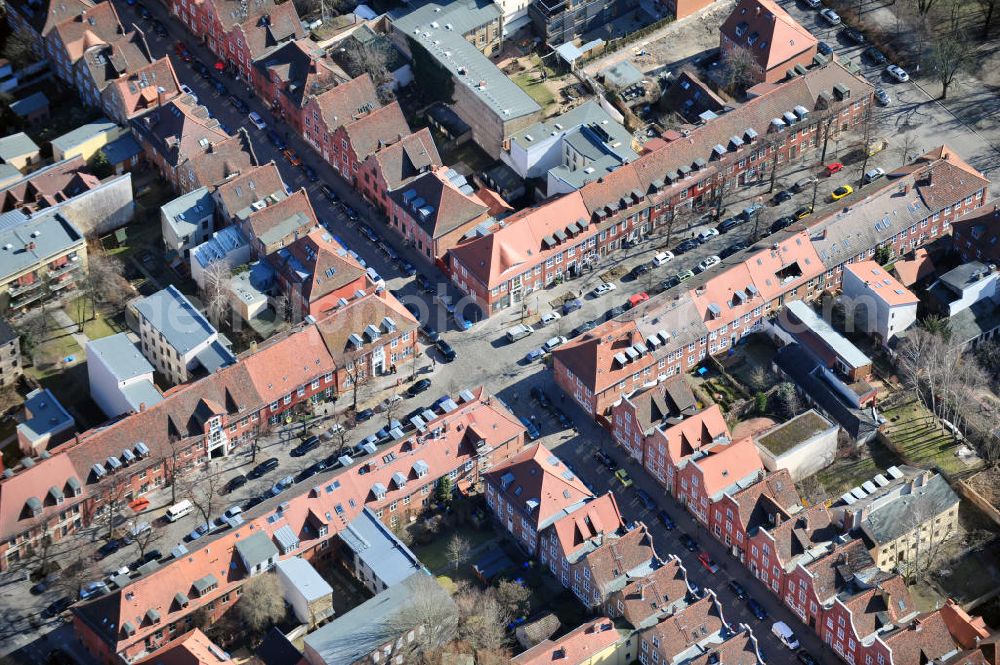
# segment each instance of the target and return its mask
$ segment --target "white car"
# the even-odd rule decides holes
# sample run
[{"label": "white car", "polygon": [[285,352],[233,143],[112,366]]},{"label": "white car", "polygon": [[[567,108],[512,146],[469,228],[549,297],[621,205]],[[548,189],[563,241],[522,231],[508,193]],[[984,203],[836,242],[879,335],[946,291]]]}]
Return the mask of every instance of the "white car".
[{"label": "white car", "polygon": [[870,183],[884,176],[885,176],[885,170],[880,167],[869,171],[864,174],[864,179],[866,183]]},{"label": "white car", "polygon": [[714,255],[708,257],[699,263],[697,267],[698,272],[704,272],[717,265],[721,262],[720,256]]},{"label": "white car", "polygon": [[256,111],[249,113],[248,117],[252,124],[260,130],[263,130],[267,128],[267,124]]},{"label": "white car", "polygon": [[841,23],[841,19],[837,13],[832,9],[826,8],[820,11],[820,15],[831,25],[838,25]]},{"label": "white car", "polygon": [[227,519],[232,519],[237,516],[242,514],[242,508],[239,504],[229,507],[224,513],[224,517]]},{"label": "white car", "polygon": [[189,86],[185,84],[181,84],[180,89],[183,94],[189,95],[194,103],[197,104],[198,102],[198,98]]},{"label": "white car", "polygon": [[553,311],[545,314],[541,317],[540,321],[543,326],[548,325],[552,323],[561,318],[561,315],[557,312]]},{"label": "white car", "polygon": [[661,252],[655,255],[653,259],[653,264],[658,267],[665,264],[674,258],[673,252],[666,251],[668,252]]},{"label": "white car", "polygon": [[720,235],[719,231],[715,228],[709,228],[699,233],[697,237],[698,241],[701,243],[707,242],[710,239],[719,235]]},{"label": "white car", "polygon": [[894,64],[886,67],[885,72],[894,79],[899,82],[907,82],[909,79],[907,72],[900,67]]},{"label": "white car", "polygon": [[821,0],[804,0],[805,4],[806,4],[811,8],[815,9],[821,6]]},{"label": "white car", "polygon": [[565,343],[568,339],[564,336],[555,336],[546,341],[542,348],[547,352],[550,352],[561,345]]},{"label": "white car", "polygon": [[599,285],[593,290],[593,294],[595,297],[599,297],[611,292],[616,289],[616,285],[610,282],[606,282]]}]

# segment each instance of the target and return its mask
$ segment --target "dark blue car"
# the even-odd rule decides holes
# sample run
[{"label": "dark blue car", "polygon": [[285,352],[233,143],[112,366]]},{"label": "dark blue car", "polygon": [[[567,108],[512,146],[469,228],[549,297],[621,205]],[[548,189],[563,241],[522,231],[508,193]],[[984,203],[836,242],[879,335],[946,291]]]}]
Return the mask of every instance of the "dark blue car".
[{"label": "dark blue car", "polygon": [[664,510],[660,510],[657,515],[657,516],[667,530],[671,530],[675,528],[675,524],[669,514]]},{"label": "dark blue car", "polygon": [[768,618],[768,614],[764,607],[754,598],[750,598],[747,602],[747,606],[757,619],[763,621]]},{"label": "dark blue car", "polygon": [[529,437],[532,440],[537,440],[540,436],[540,432],[537,426],[533,423],[526,417],[520,416],[519,419],[526,429]]}]

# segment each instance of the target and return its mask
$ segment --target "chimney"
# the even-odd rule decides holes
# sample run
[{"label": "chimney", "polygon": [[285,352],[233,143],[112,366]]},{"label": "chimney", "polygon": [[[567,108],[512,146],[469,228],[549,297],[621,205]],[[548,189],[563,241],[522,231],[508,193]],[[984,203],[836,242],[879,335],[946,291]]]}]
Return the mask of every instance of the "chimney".
[{"label": "chimney", "polygon": [[315,74],[318,70],[318,61],[314,58],[310,58],[309,72]]},{"label": "chimney", "polygon": [[780,513],[776,512],[773,515],[773,519],[774,525],[775,527],[779,526],[782,522],[782,517]]},{"label": "chimney", "polygon": [[908,183],[907,182],[904,186],[903,191],[904,196],[909,194],[911,189],[911,185]]},{"label": "chimney", "polygon": [[140,413],[145,411],[146,407],[146,403],[144,402],[140,402],[139,409],[139,411]]}]

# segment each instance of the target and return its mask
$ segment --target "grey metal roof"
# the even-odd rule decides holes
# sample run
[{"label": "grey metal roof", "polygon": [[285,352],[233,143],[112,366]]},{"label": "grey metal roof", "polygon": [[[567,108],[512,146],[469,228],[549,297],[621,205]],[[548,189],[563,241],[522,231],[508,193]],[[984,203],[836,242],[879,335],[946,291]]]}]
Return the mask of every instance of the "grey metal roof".
[{"label": "grey metal roof", "polygon": [[221,368],[235,363],[236,359],[232,352],[217,340],[197,353],[195,357],[199,364],[210,374]]},{"label": "grey metal roof", "polygon": [[197,231],[201,220],[212,217],[215,207],[214,199],[207,187],[201,187],[171,200],[161,207],[161,215],[167,222],[178,237],[184,237]]},{"label": "grey metal roof", "polygon": [[152,382],[144,380],[130,384],[122,388],[121,391],[131,407],[138,412],[142,406],[150,407],[158,403],[163,400],[163,396]]},{"label": "grey metal roof", "polygon": [[613,88],[624,88],[644,80],[644,73],[627,60],[624,60],[600,71],[599,75],[603,77],[606,85]]},{"label": "grey metal roof", "polygon": [[393,628],[393,618],[410,605],[418,593],[425,598],[428,593],[433,594],[433,600],[445,606],[454,605],[451,597],[436,583],[426,585],[421,583],[427,576],[423,573],[414,573],[404,580],[392,586],[308,635],[304,641],[319,658],[324,665],[347,665],[368,657],[374,650],[400,636]]},{"label": "grey metal roof", "polygon": [[415,572],[423,570],[423,566],[413,553],[380,521],[370,509],[366,508],[339,534],[344,544],[353,551],[356,557],[365,563],[375,576],[390,587],[404,580]]},{"label": "grey metal roof", "polygon": [[191,250],[191,258],[195,260],[204,268],[213,262],[225,258],[231,253],[247,245],[247,240],[237,225],[232,225],[214,232],[212,237]]},{"label": "grey metal roof", "polygon": [[160,620],[160,615],[158,611],[154,608],[150,608],[146,613],[146,617],[150,622],[154,623]]},{"label": "grey metal roof", "polygon": [[0,138],[0,160],[7,161],[39,150],[38,146],[23,131],[18,133]]},{"label": "grey metal roof", "polygon": [[144,298],[135,305],[136,309],[158,332],[162,333],[168,344],[184,354],[217,333],[215,329],[201,313],[193,306],[189,300],[171,284],[164,289]]},{"label": "grey metal roof", "polygon": [[940,276],[939,280],[946,285],[957,294],[962,294],[964,290],[988,276],[993,272],[984,263],[977,261],[971,261],[959,265]]},{"label": "grey metal roof", "polygon": [[0,279],[5,281],[74,248],[82,248],[84,244],[82,233],[56,210],[44,210],[30,217],[19,211],[11,211],[0,216]]},{"label": "grey metal roof", "polygon": [[819,316],[812,307],[800,300],[793,300],[785,304],[786,308],[805,326],[813,333],[822,339],[838,356],[844,362],[854,368],[862,367],[871,364],[871,360],[859,349],[845,337],[838,332],[828,323]]},{"label": "grey metal roof", "polygon": [[175,593],[174,600],[178,606],[183,607],[189,604],[189,599],[187,595],[182,592]]},{"label": "grey metal roof", "polygon": [[207,574],[207,575],[195,581],[193,585],[197,592],[202,595],[213,587],[218,585],[217,578],[212,574]]},{"label": "grey metal roof", "polygon": [[873,506],[869,516],[861,523],[864,530],[877,544],[888,543],[911,531],[921,523],[929,520],[959,503],[960,499],[942,475],[936,474],[921,487],[913,487],[912,492],[897,496],[892,500],[880,506]]},{"label": "grey metal roof", "polygon": [[26,97],[18,100],[10,104],[10,110],[20,117],[25,117],[43,108],[49,106],[49,101],[43,92],[38,91]]},{"label": "grey metal roof", "polygon": [[109,120],[103,118],[98,120],[84,124],[71,131],[56,138],[51,141],[53,148],[65,152],[74,148],[96,136],[115,130],[119,125]]},{"label": "grey metal roof", "polygon": [[278,549],[266,533],[259,531],[252,535],[237,542],[236,549],[244,565],[249,569],[278,556]]},{"label": "grey metal roof", "polygon": [[109,164],[114,165],[122,163],[131,158],[141,154],[142,148],[131,134],[126,134],[101,148],[100,152],[104,154]]},{"label": "grey metal roof", "polygon": [[26,413],[30,413],[31,417],[18,425],[17,429],[19,433],[27,437],[29,441],[36,441],[39,437],[73,427],[75,420],[65,409],[48,389],[41,388],[33,391],[27,396],[24,405]]},{"label": "grey metal roof", "polygon": [[[399,13],[391,19],[395,29],[421,45],[451,74],[457,85],[462,85],[482,101],[502,122],[539,112],[541,108],[535,101],[500,70],[491,60],[465,39],[463,28],[484,24],[488,16],[499,16],[499,11],[493,3],[479,0],[475,2],[454,2],[444,5],[429,3],[411,12]],[[435,6],[442,7],[440,12],[433,11]],[[446,28],[451,23],[452,29]]]},{"label": "grey metal roof", "polygon": [[126,333],[119,333],[106,337],[89,341],[87,345],[87,357],[91,359],[98,358],[104,363],[117,380],[123,381],[154,372],[154,368],[142,354]]},{"label": "grey metal roof", "polygon": [[332,594],[332,588],[319,574],[308,561],[298,557],[294,557],[277,562],[276,569],[286,576],[293,585],[303,596],[307,601],[311,602]]},{"label": "grey metal roof", "polygon": [[273,532],[273,536],[284,553],[287,553],[299,546],[300,541],[289,525],[284,525]]}]

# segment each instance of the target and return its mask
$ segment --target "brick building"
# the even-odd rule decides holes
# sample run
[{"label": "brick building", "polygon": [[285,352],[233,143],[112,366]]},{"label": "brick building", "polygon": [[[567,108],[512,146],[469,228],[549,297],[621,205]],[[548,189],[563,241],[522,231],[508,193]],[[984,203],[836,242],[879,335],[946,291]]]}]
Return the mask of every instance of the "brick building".
[{"label": "brick building", "polygon": [[817,52],[817,41],[814,36],[791,17],[783,8],[771,0],[741,0],[720,28],[720,50],[723,58],[734,49],[743,49],[747,51],[756,65],[752,72],[753,83],[775,83],[785,78],[788,71],[798,66],[810,67]]},{"label": "brick building", "polygon": [[271,110],[274,115],[279,117],[297,133],[302,134],[304,125],[303,108],[310,97],[317,96],[348,79],[343,72],[325,57],[325,53],[309,39],[303,38],[290,41],[274,47],[253,63],[250,82],[254,91]]}]

